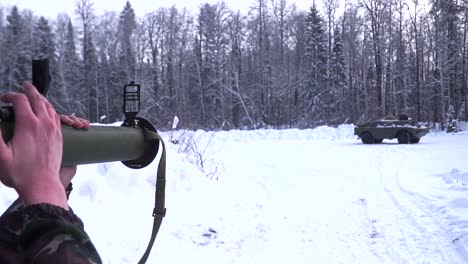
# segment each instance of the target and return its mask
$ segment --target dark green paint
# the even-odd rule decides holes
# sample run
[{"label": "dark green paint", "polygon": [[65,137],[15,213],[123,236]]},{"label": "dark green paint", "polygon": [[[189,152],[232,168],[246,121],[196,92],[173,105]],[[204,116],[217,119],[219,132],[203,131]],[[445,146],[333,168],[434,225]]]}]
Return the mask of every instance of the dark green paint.
[{"label": "dark green paint", "polygon": [[379,120],[364,122],[357,125],[354,129],[354,134],[361,138],[364,144],[370,144],[381,143],[383,139],[392,139],[397,138],[399,141],[399,143],[406,143],[402,135],[406,135],[408,137],[408,143],[419,143],[419,140],[428,133],[430,129],[414,121],[410,120],[386,119],[381,119]]},{"label": "dark green paint", "polygon": [[[64,140],[62,165],[77,165],[98,163],[118,161],[123,161],[136,160],[142,157],[147,143],[143,131],[140,129],[125,127],[101,126],[93,126],[88,130],[82,130],[73,128],[66,126],[62,126],[63,142]],[[3,121],[0,125],[2,131],[3,139],[6,141],[10,140],[13,135],[14,127],[13,123]],[[147,131],[150,137],[154,138],[158,135],[156,133]]]}]

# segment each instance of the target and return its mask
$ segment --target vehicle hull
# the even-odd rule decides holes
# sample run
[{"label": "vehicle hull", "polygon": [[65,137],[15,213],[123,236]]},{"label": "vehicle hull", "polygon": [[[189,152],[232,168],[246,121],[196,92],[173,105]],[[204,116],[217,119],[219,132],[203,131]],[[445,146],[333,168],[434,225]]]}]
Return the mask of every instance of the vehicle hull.
[{"label": "vehicle hull", "polygon": [[402,144],[415,144],[419,143],[420,139],[428,133],[430,129],[419,123],[409,120],[382,119],[363,123],[362,123],[355,127],[354,134],[360,138],[364,144],[372,144],[381,143],[383,139],[398,139],[398,142]]}]

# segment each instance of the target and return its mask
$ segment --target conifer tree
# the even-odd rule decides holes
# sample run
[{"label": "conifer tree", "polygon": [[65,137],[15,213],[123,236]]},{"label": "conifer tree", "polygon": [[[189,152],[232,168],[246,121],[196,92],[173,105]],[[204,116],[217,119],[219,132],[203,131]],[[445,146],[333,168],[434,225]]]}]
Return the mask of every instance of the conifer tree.
[{"label": "conifer tree", "polygon": [[[345,56],[343,48],[343,43],[340,30],[337,26],[334,31],[334,35],[332,53],[330,65],[331,65],[330,76],[331,91],[330,102],[334,106],[330,109],[333,115],[332,120],[337,118],[343,121],[348,118],[345,105],[349,102],[349,98],[348,91],[346,85],[346,73]],[[343,120],[342,118],[346,116]]]},{"label": "conifer tree", "polygon": [[127,1],[125,6],[120,15],[118,27],[118,43],[119,41],[118,50],[119,62],[121,69],[121,79],[122,83],[126,84],[131,81],[135,81],[135,73],[136,63],[134,47],[132,43],[132,38],[133,34],[136,29],[136,23],[135,14],[133,9],[129,1]]},{"label": "conifer tree", "polygon": [[93,35],[90,34],[86,39],[87,39],[86,49],[84,51],[87,60],[83,70],[83,79],[84,87],[86,87],[88,92],[87,97],[88,99],[87,104],[89,121],[93,122],[100,122],[100,115],[99,111],[100,107],[100,103],[99,99],[100,97],[100,93],[98,81],[98,73],[99,68],[96,48],[93,39]]},{"label": "conifer tree", "polygon": [[21,16],[17,7],[13,6],[10,15],[7,16],[7,24],[5,30],[2,49],[5,53],[3,56],[3,78],[2,82],[4,87],[10,91],[19,90],[21,85],[24,80],[28,80],[30,75],[31,55],[27,41],[25,22]]},{"label": "conifer tree", "polygon": [[63,85],[67,95],[68,104],[70,108],[68,113],[72,114],[76,114],[78,116],[85,116],[85,113],[87,113],[87,107],[84,102],[86,97],[85,89],[81,85],[81,79],[82,73],[80,67],[80,61],[77,53],[74,28],[70,19],[67,24],[66,39],[65,37],[64,49],[61,62],[60,69],[62,71],[63,81]]},{"label": "conifer tree", "polygon": [[327,76],[326,73],[327,58],[325,33],[323,25],[323,19],[320,15],[314,2],[305,20],[305,63],[307,68],[307,72],[304,95],[306,101],[304,110],[306,115],[308,115],[310,121],[318,121],[322,118],[323,112],[323,108],[326,107],[324,100],[328,92],[328,87],[326,87]]}]

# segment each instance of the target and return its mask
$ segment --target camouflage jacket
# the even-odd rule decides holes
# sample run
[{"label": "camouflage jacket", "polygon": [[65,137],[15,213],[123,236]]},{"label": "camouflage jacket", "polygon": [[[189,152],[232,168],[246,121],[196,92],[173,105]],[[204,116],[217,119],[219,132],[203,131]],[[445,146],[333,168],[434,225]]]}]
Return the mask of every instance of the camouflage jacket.
[{"label": "camouflage jacket", "polygon": [[75,215],[71,209],[68,211],[62,208],[46,204],[33,205],[25,208],[21,201],[17,199],[0,218],[0,264],[17,263],[72,263],[77,264],[102,263],[100,257],[85,231],[82,221]]}]

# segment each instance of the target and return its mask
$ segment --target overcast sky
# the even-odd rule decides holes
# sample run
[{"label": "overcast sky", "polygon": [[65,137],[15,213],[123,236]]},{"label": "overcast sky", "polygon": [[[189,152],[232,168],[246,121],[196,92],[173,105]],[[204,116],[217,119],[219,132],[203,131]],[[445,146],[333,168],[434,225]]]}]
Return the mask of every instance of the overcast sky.
[{"label": "overcast sky", "polygon": [[[55,18],[57,14],[63,12],[74,16],[74,12],[75,0],[0,0],[0,3],[5,6],[17,5],[21,9],[29,9],[33,10],[34,14],[40,16],[44,16],[48,18]],[[136,13],[140,17],[147,13],[156,9],[161,6],[169,7],[174,5],[178,8],[186,7],[196,13],[200,4],[207,3],[215,3],[219,1],[215,0],[163,0],[130,0],[131,3]],[[101,14],[104,10],[111,11],[115,11],[120,12],[124,7],[126,0],[94,0],[94,6],[97,15]],[[236,10],[240,9],[242,12],[246,13],[254,1],[252,0],[232,0],[230,1],[226,1],[231,9]],[[302,10],[307,10],[313,2],[313,0],[288,0],[288,4],[295,3]],[[317,5],[321,7],[321,1],[317,0]]]}]

